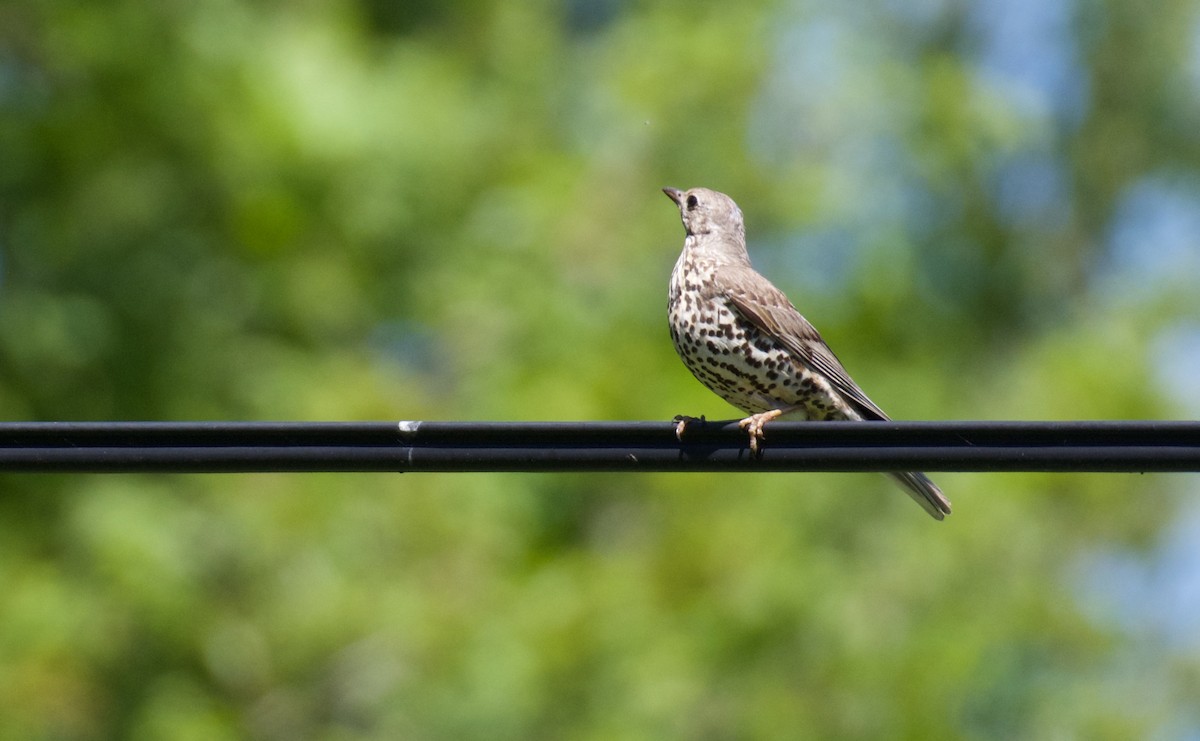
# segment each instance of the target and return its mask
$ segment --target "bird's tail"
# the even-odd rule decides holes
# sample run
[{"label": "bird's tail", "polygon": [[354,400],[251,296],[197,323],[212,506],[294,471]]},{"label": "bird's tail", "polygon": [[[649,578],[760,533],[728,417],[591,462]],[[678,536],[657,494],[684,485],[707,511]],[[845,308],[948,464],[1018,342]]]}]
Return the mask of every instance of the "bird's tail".
[{"label": "bird's tail", "polygon": [[938,486],[923,473],[915,472],[899,472],[886,474],[891,478],[904,487],[907,493],[933,517],[938,520],[943,520],[945,516],[951,513],[951,504],[943,494]]}]

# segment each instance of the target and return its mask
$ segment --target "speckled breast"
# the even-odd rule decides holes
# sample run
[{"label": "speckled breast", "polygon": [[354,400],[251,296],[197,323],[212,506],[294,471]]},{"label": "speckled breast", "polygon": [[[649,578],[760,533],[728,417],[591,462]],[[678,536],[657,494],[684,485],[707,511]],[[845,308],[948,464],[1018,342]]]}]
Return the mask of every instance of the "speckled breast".
[{"label": "speckled breast", "polygon": [[745,411],[754,413],[804,403],[804,397],[811,392],[811,382],[787,352],[734,310],[727,299],[704,287],[712,285],[713,270],[696,270],[681,259],[672,275],[669,302],[670,333],[675,347],[684,363],[699,381],[733,405]]}]

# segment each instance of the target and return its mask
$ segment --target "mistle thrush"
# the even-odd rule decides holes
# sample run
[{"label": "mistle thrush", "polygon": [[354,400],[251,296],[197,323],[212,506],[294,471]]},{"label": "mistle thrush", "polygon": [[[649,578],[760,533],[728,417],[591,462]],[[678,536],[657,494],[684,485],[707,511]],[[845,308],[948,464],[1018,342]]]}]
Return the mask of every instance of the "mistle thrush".
[{"label": "mistle thrush", "polygon": [[[751,451],[757,455],[767,421],[783,416],[816,421],[845,420],[888,421],[888,416],[859,389],[818,333],[781,291],[751,267],[746,247],[743,214],[727,195],[700,187],[685,191],[664,187],[664,192],[678,205],[686,232],[684,247],[671,275],[669,294],[670,333],[677,352],[697,379],[734,406],[752,415],[739,422],[749,432]],[[926,475],[915,472],[889,473],[930,515],[939,520],[951,512],[950,502]],[[678,430],[681,435],[687,422],[685,417]]]}]

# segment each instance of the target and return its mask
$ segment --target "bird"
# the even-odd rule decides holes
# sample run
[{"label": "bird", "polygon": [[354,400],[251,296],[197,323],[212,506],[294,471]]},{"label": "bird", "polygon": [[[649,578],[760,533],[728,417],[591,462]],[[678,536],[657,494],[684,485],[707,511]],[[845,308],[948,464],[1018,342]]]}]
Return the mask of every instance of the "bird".
[{"label": "bird", "polygon": [[[670,276],[668,309],[670,333],[676,351],[693,375],[712,391],[749,415],[738,423],[748,433],[751,454],[759,457],[766,423],[780,417],[818,421],[888,421],[888,417],[851,378],[814,326],[801,314],[784,293],[752,267],[747,249],[743,213],[729,195],[705,188],[679,189],[668,187],[662,190],[678,207],[686,234],[683,249]],[[951,512],[951,505],[937,485],[921,472],[887,473],[933,518],[941,520]],[[681,415],[677,420],[676,436],[682,441],[687,424],[695,419]]]}]

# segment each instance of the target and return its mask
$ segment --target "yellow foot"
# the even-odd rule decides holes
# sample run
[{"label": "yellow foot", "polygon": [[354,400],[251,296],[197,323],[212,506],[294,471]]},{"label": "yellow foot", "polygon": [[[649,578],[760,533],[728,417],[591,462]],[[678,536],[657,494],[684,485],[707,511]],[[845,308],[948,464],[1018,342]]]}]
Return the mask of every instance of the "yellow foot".
[{"label": "yellow foot", "polygon": [[751,452],[756,457],[760,455],[759,448],[760,443],[765,439],[763,428],[766,423],[782,415],[785,411],[776,409],[753,415],[744,419],[739,422],[739,427],[748,432]]},{"label": "yellow foot", "polygon": [[707,419],[703,415],[698,418],[685,415],[676,415],[673,419],[676,423],[676,436],[678,441],[682,442],[683,436],[687,425],[693,422],[705,423]]}]

